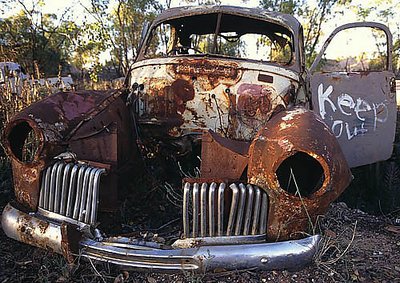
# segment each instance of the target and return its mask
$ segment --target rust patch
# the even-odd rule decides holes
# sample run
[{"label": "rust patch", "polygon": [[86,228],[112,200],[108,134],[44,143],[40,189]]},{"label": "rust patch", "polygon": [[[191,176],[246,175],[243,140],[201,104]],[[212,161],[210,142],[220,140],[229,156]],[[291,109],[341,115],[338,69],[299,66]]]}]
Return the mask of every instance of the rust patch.
[{"label": "rust patch", "polygon": [[[47,230],[50,224],[47,222],[37,219],[33,221],[30,216],[23,213],[17,212],[19,213],[18,220],[17,233],[19,237],[20,241],[28,244],[46,249],[50,251],[54,251],[52,246],[49,244],[48,239],[46,235]],[[42,235],[35,235],[39,232]]]},{"label": "rust patch", "polygon": [[207,75],[214,78],[220,78],[218,77],[228,78],[232,80],[237,80],[239,76],[239,64],[232,62],[223,62],[218,60],[196,59],[183,59],[178,61],[178,63],[174,65],[174,69],[176,74],[188,75],[190,76],[203,75]]},{"label": "rust patch", "polygon": [[248,117],[254,117],[258,113],[262,115],[268,114],[271,110],[271,101],[272,95],[276,93],[275,89],[273,87],[253,84],[241,84],[238,89],[238,102],[237,107],[240,113]]},{"label": "rust patch", "polygon": [[[252,143],[249,150],[249,159],[248,182],[263,188],[270,198],[267,232],[267,237],[271,240],[285,240],[291,238],[301,237],[315,222],[317,216],[326,212],[330,203],[338,197],[351,182],[351,173],[344,156],[336,139],[319,117],[312,112],[302,108],[296,108],[284,111],[277,114],[261,129]],[[298,183],[303,185],[297,187],[298,192],[292,193],[285,188],[286,184],[279,181],[277,172],[282,164],[297,153],[314,161],[315,166],[302,171],[296,171],[294,166],[287,168],[288,180],[296,178]],[[316,167],[321,168],[321,183],[311,183],[310,177]],[[301,195],[301,192],[310,192],[309,196]],[[304,163],[302,167],[307,167],[308,163]],[[308,184],[316,188],[307,188]]]},{"label": "rust patch", "polygon": [[43,162],[35,164],[24,164],[16,160],[11,159],[13,174],[13,178],[15,195],[18,202],[26,207],[30,208],[31,210],[35,210],[38,204],[39,196],[40,176],[41,172],[45,167]]},{"label": "rust patch", "polygon": [[208,132],[203,133],[202,137],[201,168],[201,177],[210,179],[215,178],[221,178],[227,180],[238,180],[244,172],[248,162],[247,152],[250,144],[246,142],[236,141],[222,137],[215,133],[209,130]]},{"label": "rust patch", "polygon": [[232,85],[236,84],[241,78],[242,72],[238,63],[234,62],[227,62],[222,60],[212,59],[179,59],[177,62],[166,68],[173,78],[180,78],[198,83],[204,91],[210,91],[221,84]]},{"label": "rust patch", "polygon": [[164,79],[155,79],[153,78],[148,80],[146,92],[139,97],[139,104],[137,109],[139,116],[139,120],[143,123],[148,124],[146,123],[156,124],[161,126],[165,126],[164,130],[172,129],[174,127],[182,125],[184,123],[182,116],[186,109],[186,103],[189,101],[194,99],[195,95],[195,91],[193,85],[190,81],[182,79],[177,79],[174,81],[170,82]]},{"label": "rust patch", "polygon": [[188,82],[188,81],[181,79],[177,79],[172,83],[171,87],[166,87],[164,91],[168,93],[168,97],[173,97],[173,102],[175,107],[178,114],[182,114],[185,110],[185,103],[190,100],[194,99],[194,94],[195,96],[193,85]]},{"label": "rust patch", "polygon": [[46,233],[47,228],[49,227],[49,223],[44,221],[39,221],[38,226],[39,229],[42,234]]}]

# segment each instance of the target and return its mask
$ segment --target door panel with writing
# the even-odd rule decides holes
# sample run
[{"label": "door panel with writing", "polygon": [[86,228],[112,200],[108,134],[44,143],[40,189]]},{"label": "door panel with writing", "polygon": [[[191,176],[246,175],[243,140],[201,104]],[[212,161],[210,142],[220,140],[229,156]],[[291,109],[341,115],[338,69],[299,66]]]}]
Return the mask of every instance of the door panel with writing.
[{"label": "door panel with writing", "polygon": [[[336,63],[331,59],[322,58],[323,54],[319,55],[311,68],[310,85],[313,109],[323,120],[328,126],[336,137],[345,155],[350,167],[355,167],[387,159],[391,156],[395,134],[396,120],[396,107],[395,94],[391,88],[391,84],[395,77],[391,69],[391,39],[390,32],[382,25],[371,23],[357,23],[355,27],[361,27],[361,24],[365,24],[375,31],[378,27],[386,35],[380,37],[388,47],[378,56],[372,53],[377,59],[370,58],[364,52],[361,56],[352,55],[353,61],[348,63],[352,59],[347,58],[343,69],[340,69],[340,60],[344,60],[342,56]],[[326,51],[328,44],[337,33],[352,26],[348,24],[346,28],[341,27],[336,30],[322,49],[322,54]],[[321,68],[321,64],[324,60],[330,64],[328,71]],[[362,65],[356,62],[361,58]],[[380,65],[372,60],[379,60]]]}]

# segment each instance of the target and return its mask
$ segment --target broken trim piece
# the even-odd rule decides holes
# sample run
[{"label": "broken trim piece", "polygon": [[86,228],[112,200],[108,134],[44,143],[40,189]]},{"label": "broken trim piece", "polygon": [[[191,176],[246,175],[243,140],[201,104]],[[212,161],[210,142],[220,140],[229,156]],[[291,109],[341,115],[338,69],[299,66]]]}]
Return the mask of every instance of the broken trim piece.
[{"label": "broken trim piece", "polygon": [[[80,250],[81,256],[100,261],[115,264],[124,269],[140,269],[167,272],[180,271],[184,270],[198,272],[210,272],[218,270],[238,270],[252,268],[266,270],[288,269],[292,270],[299,269],[310,263],[317,252],[320,239],[319,234],[298,240],[270,243],[244,244],[206,246],[184,249],[166,249],[154,248],[140,249],[134,245],[127,245],[119,247],[106,241],[101,242],[85,238],[80,243]],[[21,211],[9,204],[3,210],[2,219],[3,229],[7,236],[25,243],[44,248],[49,248],[58,253],[62,254],[62,224],[52,223]],[[127,238],[119,238],[123,241]],[[72,245],[76,243],[68,243]]]}]

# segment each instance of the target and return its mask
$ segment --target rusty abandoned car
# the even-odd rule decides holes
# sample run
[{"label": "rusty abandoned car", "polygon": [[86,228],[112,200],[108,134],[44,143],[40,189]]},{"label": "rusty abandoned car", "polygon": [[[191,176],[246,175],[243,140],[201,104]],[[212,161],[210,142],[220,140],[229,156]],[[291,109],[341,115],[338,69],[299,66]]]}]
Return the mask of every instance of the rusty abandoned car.
[{"label": "rusty abandoned car", "polygon": [[[2,144],[12,164],[15,199],[5,207],[2,216],[2,226],[8,237],[62,254],[70,262],[77,256],[114,264],[124,269],[142,269],[156,271],[182,271],[209,272],[220,270],[253,268],[266,269],[296,269],[310,263],[318,248],[320,237],[311,227],[345,189],[352,180],[350,168],[388,159],[391,155],[396,123],[396,107],[391,55],[392,42],[391,33],[385,25],[370,22],[347,24],[336,29],[323,46],[310,69],[306,70],[302,25],[291,15],[269,12],[259,9],[224,6],[177,7],[165,11],[143,29],[141,48],[131,70],[128,87],[120,90],[61,92],[50,96],[18,113],[9,123],[3,133]],[[122,195],[121,186],[146,166],[146,160],[163,154],[179,158],[194,152],[196,147],[199,151],[199,176],[181,178],[181,233],[177,240],[162,243],[135,236],[105,234],[102,226],[108,215],[101,212],[117,210]],[[382,32],[385,45],[382,70],[351,69],[323,71],[322,67],[327,61],[324,54],[330,43],[339,32],[361,28]],[[28,140],[35,145],[34,152],[26,150]]]}]

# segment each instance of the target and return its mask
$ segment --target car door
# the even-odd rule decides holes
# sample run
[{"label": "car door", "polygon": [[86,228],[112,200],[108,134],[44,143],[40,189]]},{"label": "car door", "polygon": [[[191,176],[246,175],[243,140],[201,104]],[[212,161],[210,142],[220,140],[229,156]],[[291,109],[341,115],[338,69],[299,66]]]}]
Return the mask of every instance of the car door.
[{"label": "car door", "polygon": [[[320,53],[316,58],[309,71],[309,83],[312,100],[312,108],[329,127],[337,139],[344,153],[350,167],[355,167],[387,159],[391,156],[395,134],[396,122],[396,102],[394,74],[392,70],[392,36],[388,28],[383,24],[368,22],[346,24],[336,28],[324,44]],[[366,42],[372,39],[373,43]]]}]

